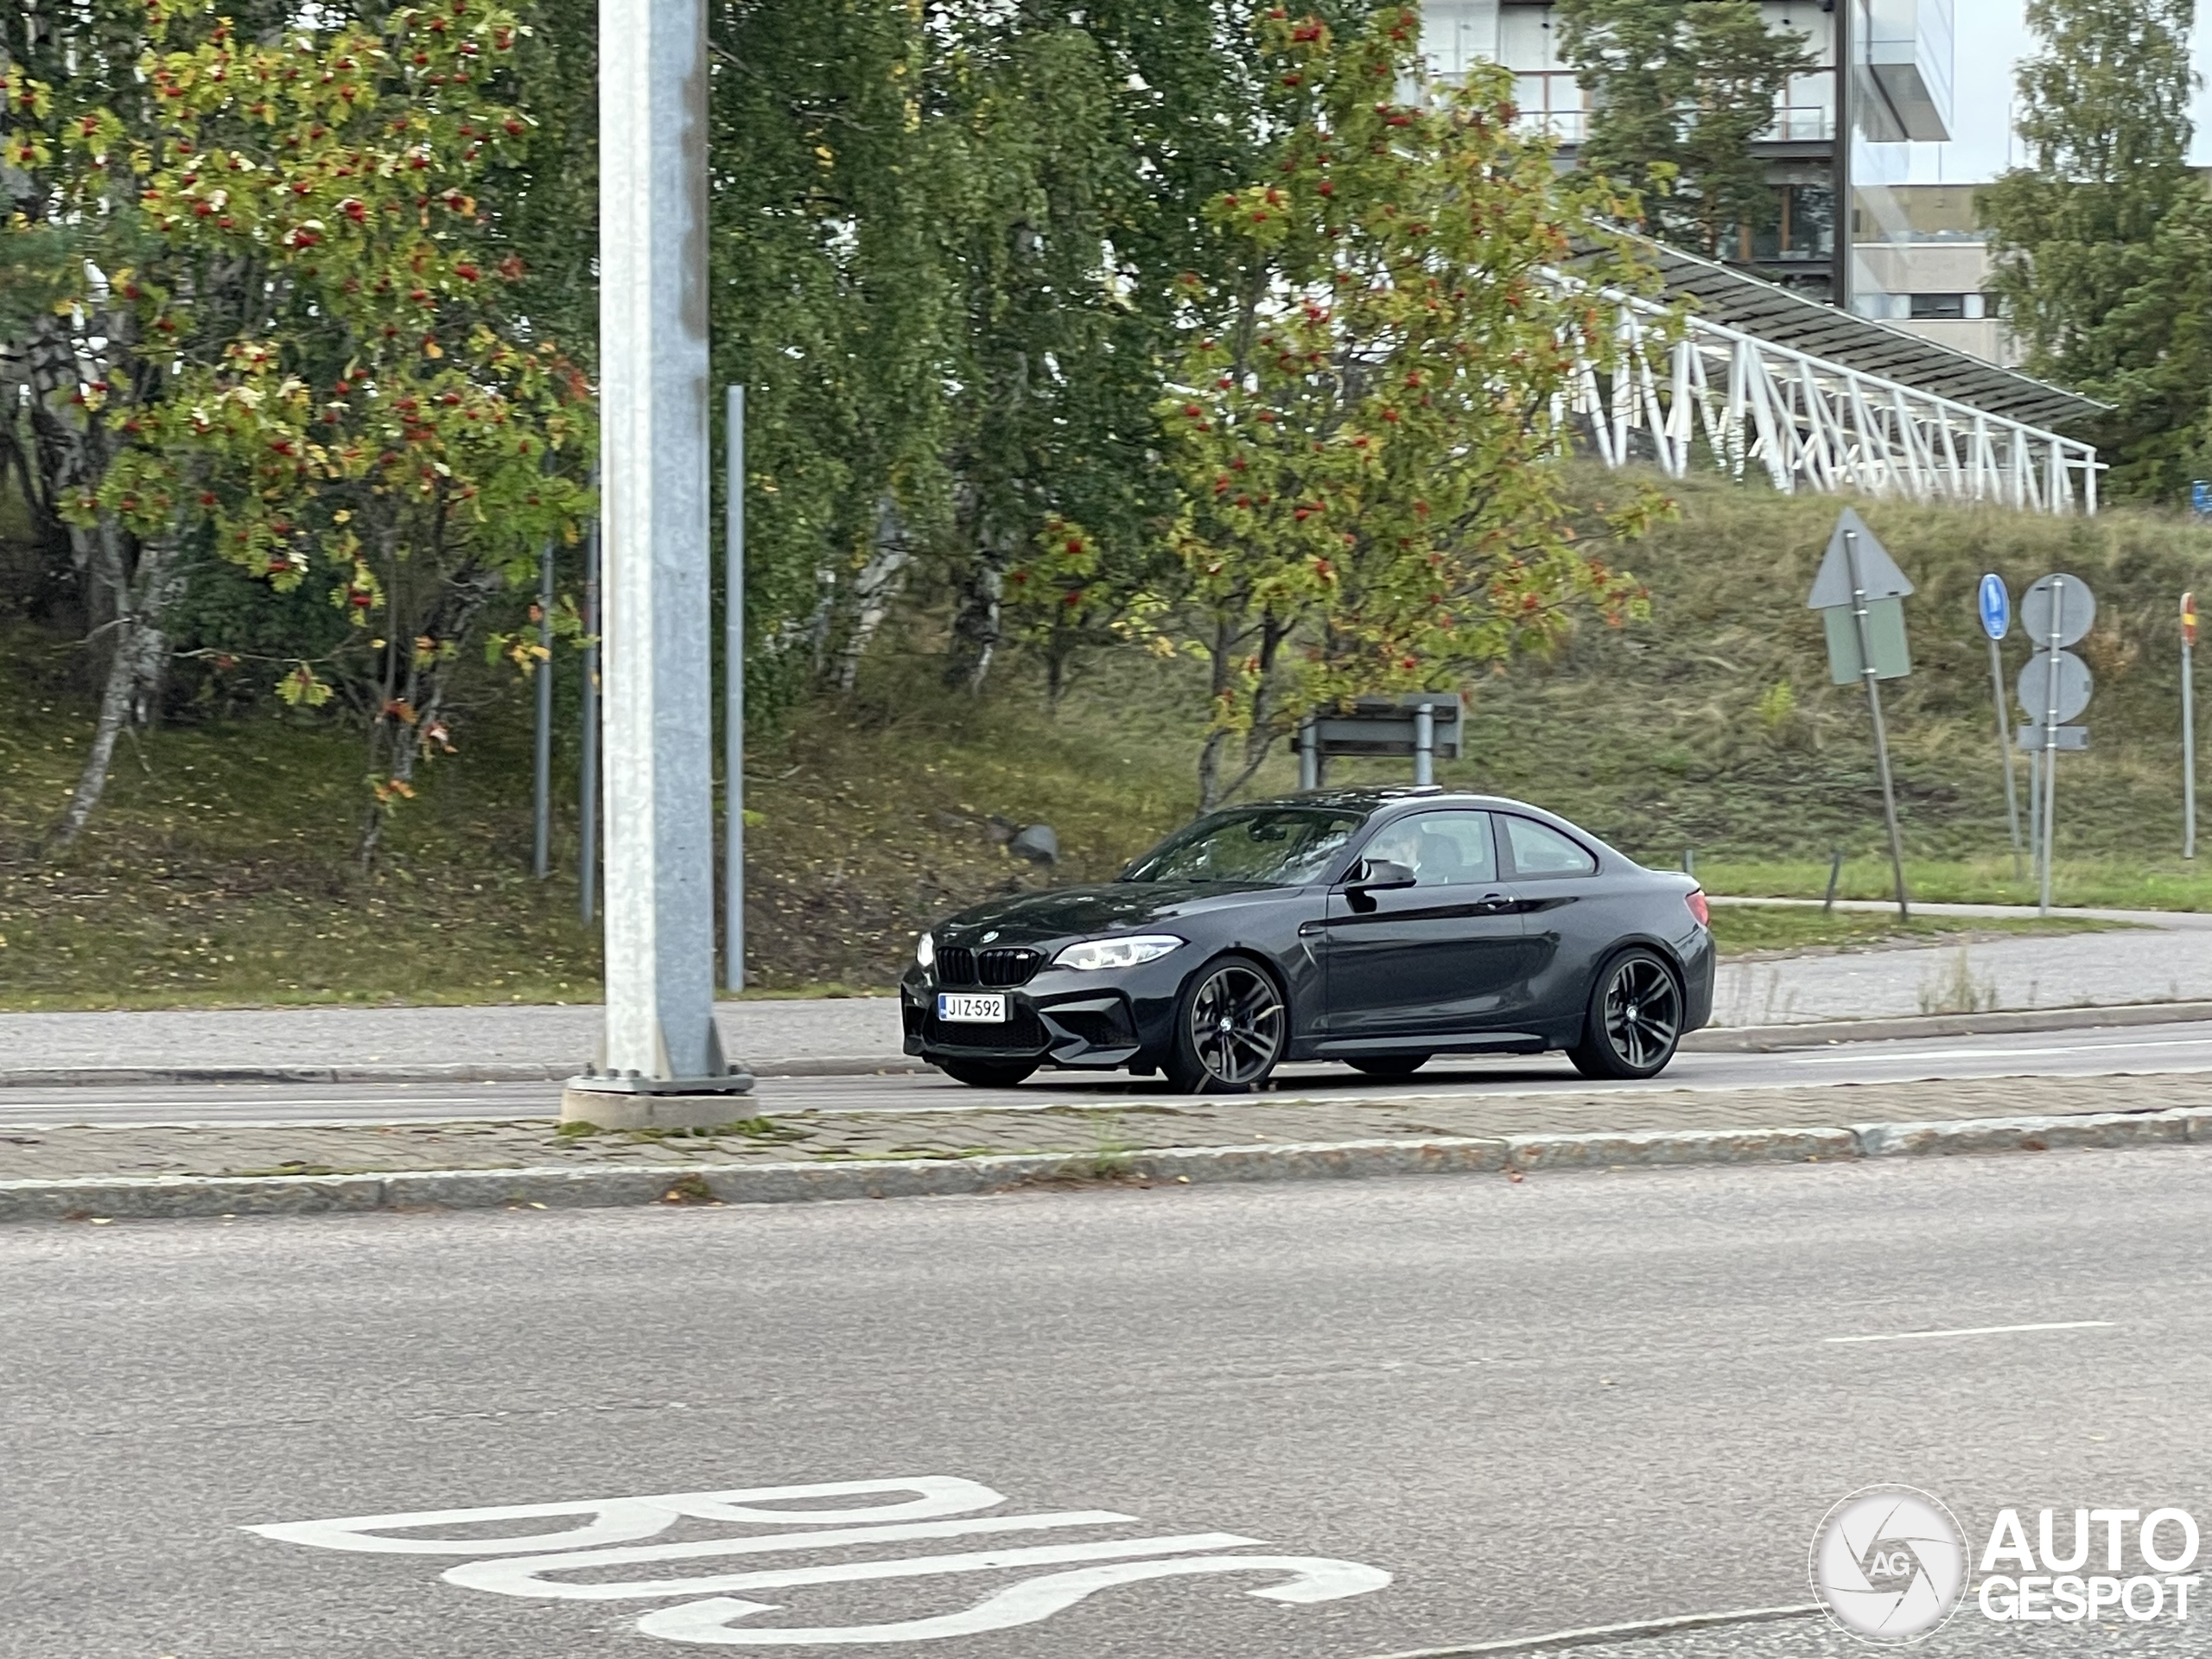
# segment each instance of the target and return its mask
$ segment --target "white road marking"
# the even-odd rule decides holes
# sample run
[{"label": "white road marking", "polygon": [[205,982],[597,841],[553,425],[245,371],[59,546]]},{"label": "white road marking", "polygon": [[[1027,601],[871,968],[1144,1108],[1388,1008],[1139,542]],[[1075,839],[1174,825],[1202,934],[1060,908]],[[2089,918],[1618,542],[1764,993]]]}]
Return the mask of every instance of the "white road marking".
[{"label": "white road marking", "polygon": [[1456,1659],[1479,1655],[1531,1654],[1594,1644],[1602,1641],[1627,1640],[1726,1625],[1771,1622],[1817,1615],[1824,1611],[1824,1604],[1816,1603],[1672,1617],[1551,1632],[1535,1637],[1508,1638],[1441,1649],[1427,1649],[1378,1656],[1376,1659]]},{"label": "white road marking", "polygon": [[[931,1476],[387,1514],[251,1526],[244,1529],[280,1541],[363,1554],[470,1556],[441,1575],[457,1587],[517,1597],[594,1600],[690,1597],[639,1618],[640,1633],[668,1640],[723,1645],[818,1645],[916,1641],[988,1631],[1040,1621],[1109,1586],[1181,1576],[1261,1571],[1289,1577],[1245,1593],[1287,1603],[1319,1602],[1370,1592],[1393,1582],[1387,1570],[1319,1556],[1220,1554],[1263,1542],[1234,1532],[1190,1533],[1001,1548],[888,1560],[851,1560],[678,1578],[575,1582],[547,1576],[658,1562],[851,1548],[988,1533],[1142,1523],[1116,1510],[1071,1510],[989,1516],[976,1514],[1007,1501],[995,1490],[964,1478]],[[705,1592],[760,1591],[1075,1564],[1100,1563],[1034,1575],[995,1591],[966,1609],[871,1625],[778,1627],[737,1624],[775,1605]],[[683,1520],[776,1529],[659,1544],[639,1544]],[[561,1517],[578,1522],[563,1531],[461,1537],[454,1529]],[[785,1508],[793,1502],[878,1495],[896,1500],[858,1507]],[[400,1535],[430,1528],[442,1536]]]},{"label": "white road marking", "polygon": [[581,1599],[620,1599],[710,1593],[747,1587],[759,1574],[741,1573],[681,1578],[576,1583],[548,1580],[545,1573],[817,1548],[921,1540],[984,1533],[1108,1525],[1135,1521],[1137,1517],[1113,1511],[1078,1510],[826,1529],[817,1533],[797,1532],[483,1560],[449,1567],[442,1576],[454,1586],[512,1596]]},{"label": "white road marking", "polygon": [[1872,1057],[1864,1054],[1788,1054],[1777,1057],[1795,1065],[1828,1065],[1866,1062],[1874,1058],[1889,1058],[1898,1064],[1912,1064],[1933,1060],[1986,1058],[2007,1063],[2020,1057],[2094,1053],[2111,1053],[2142,1049],[2177,1046],[2212,1047],[2212,1039],[2200,1037],[2060,1046],[1961,1048],[1943,1050],[1918,1050],[1890,1057]]},{"label": "white road marking", "polygon": [[[392,1514],[245,1527],[245,1530],[282,1541],[349,1551],[480,1556],[569,1551],[643,1539],[664,1530],[680,1517],[776,1526],[870,1522],[947,1516],[985,1509],[1004,1501],[1001,1493],[960,1477],[932,1477],[836,1483]],[[479,1524],[563,1516],[591,1516],[592,1522],[567,1532],[517,1536],[415,1539],[381,1535],[397,1529]],[[897,1492],[917,1494],[905,1503],[833,1510],[777,1510],[755,1507],[766,1502]]]},{"label": "white road marking", "polygon": [[1212,1556],[1202,1558],[1125,1562],[1041,1575],[1013,1586],[960,1612],[876,1625],[798,1628],[740,1628],[731,1621],[774,1609],[767,1605],[735,1599],[710,1599],[650,1613],[637,1624],[640,1633],[677,1641],[729,1645],[833,1645],[923,1640],[984,1632],[1040,1621],[1103,1589],[1127,1583],[1185,1575],[1255,1571],[1286,1572],[1294,1575],[1289,1583],[1250,1589],[1246,1594],[1286,1602],[1307,1604],[1370,1592],[1389,1585],[1392,1575],[1380,1568],[1325,1558],[1288,1556]]},{"label": "white road marking", "polygon": [[1877,1334],[1835,1336],[1822,1339],[1830,1344],[1847,1344],[1899,1341],[2033,1332],[2114,1327],[2116,1321],[2085,1320],[2082,1321],[2033,1323],[2000,1326],[1964,1328]]}]

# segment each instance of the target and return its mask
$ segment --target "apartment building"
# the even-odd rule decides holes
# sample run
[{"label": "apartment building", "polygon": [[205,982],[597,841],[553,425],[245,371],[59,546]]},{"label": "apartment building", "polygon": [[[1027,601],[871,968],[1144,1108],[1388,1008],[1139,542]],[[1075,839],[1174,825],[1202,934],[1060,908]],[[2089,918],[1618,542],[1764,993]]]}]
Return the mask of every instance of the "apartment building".
[{"label": "apartment building", "polygon": [[[1947,229],[1930,248],[1913,217],[1908,141],[1942,141],[1951,135],[1955,0],[1762,0],[1767,19],[1805,36],[1818,65],[1792,80],[1758,146],[1778,200],[1770,225],[1741,232],[1722,257],[1733,267],[1867,317],[1902,322],[1982,322],[1982,317],[1920,317],[1913,295],[1980,291],[1948,287],[1971,257]],[[1524,123],[1554,137],[1568,160],[1588,130],[1589,102],[1562,54],[1553,0],[1430,0],[1425,14],[1427,52],[1436,73],[1451,78],[1479,59],[1512,70]]]}]

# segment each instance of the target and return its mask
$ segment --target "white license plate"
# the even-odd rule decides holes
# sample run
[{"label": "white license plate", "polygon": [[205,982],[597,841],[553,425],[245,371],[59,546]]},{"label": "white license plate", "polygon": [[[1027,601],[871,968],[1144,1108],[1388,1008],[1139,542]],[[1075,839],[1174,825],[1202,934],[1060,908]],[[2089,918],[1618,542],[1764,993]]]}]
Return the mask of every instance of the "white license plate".
[{"label": "white license plate", "polygon": [[940,1021],[950,1023],[1006,1023],[1007,1019],[1007,997],[1002,994],[986,995],[939,992],[937,1001],[937,1014]]}]

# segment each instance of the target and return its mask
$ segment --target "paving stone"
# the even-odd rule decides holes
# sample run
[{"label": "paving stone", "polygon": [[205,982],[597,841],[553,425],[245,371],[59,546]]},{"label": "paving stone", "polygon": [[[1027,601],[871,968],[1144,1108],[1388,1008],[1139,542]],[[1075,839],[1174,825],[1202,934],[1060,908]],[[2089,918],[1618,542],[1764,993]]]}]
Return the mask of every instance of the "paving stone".
[{"label": "paving stone", "polygon": [[772,1131],[757,1135],[561,1136],[546,1120],[443,1125],[353,1125],[327,1127],[70,1127],[0,1135],[0,1180],[56,1180],[118,1176],[309,1174],[681,1166],[709,1169],[772,1163],[1040,1153],[1109,1161],[1148,1153],[1217,1147],[1314,1147],[1354,1142],[1493,1141],[1532,1135],[1584,1137],[1578,1150],[1554,1147],[1543,1155],[1548,1166],[1604,1165],[1632,1155],[1639,1135],[1688,1129],[1734,1137],[1742,1154],[1787,1159],[1840,1155],[1834,1133],[1852,1128],[1866,1153],[1904,1150],[1931,1124],[1986,1119],[1990,1148],[2018,1147],[2028,1131],[2005,1119],[2078,1116],[2080,1126],[2039,1135],[2051,1147],[2113,1143],[2117,1116],[2171,1111],[2160,1137],[2212,1144],[2212,1075],[1933,1081],[1895,1084],[1573,1094],[1402,1096],[1385,1101],[1196,1098],[1179,1106],[1039,1111],[801,1113],[771,1119]]}]

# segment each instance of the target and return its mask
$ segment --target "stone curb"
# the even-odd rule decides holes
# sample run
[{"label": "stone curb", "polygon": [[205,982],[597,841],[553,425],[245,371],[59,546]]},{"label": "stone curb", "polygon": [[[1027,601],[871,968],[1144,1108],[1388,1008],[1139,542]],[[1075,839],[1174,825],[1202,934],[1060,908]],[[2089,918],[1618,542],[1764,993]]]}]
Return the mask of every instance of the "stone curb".
[{"label": "stone curb", "polygon": [[[2212,1020],[2212,1001],[2181,1001],[1794,1023],[1763,1027],[1709,1027],[1690,1034],[1681,1045],[1685,1052],[1771,1052],[1853,1042],[1986,1035]],[[562,1082],[575,1073],[574,1065],[500,1063],[448,1065],[213,1065],[0,1069],[0,1088],[226,1084],[361,1084],[418,1083]],[[798,1057],[746,1062],[756,1078],[919,1074],[932,1069],[915,1056]]]},{"label": "stone curb", "polygon": [[1433,1174],[1758,1164],[2082,1148],[2212,1145],[2212,1108],[2160,1111],[1827,1128],[1526,1135],[1166,1149],[1123,1154],[995,1154],[969,1158],[783,1164],[446,1171],[304,1177],[169,1177],[0,1182],[0,1223],[118,1217],[165,1218],[518,1207],[588,1208],[684,1203],[763,1204],[993,1193],[1023,1187],[1144,1183],[1223,1184]]}]

